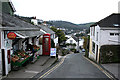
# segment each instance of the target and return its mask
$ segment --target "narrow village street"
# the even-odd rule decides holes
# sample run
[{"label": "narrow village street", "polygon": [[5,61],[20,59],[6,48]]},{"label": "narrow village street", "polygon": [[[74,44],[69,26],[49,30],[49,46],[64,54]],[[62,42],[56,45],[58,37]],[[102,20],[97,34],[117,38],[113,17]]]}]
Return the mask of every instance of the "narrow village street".
[{"label": "narrow village street", "polygon": [[[25,80],[72,80],[113,80],[120,80],[120,73],[119,75],[120,69],[120,0],[111,0],[106,2],[101,0],[95,1],[84,0],[85,2],[81,0],[67,0],[69,1],[63,0],[27,0],[0,0],[0,80],[18,80],[16,79]],[[118,12],[114,11],[114,10],[118,9]]]},{"label": "narrow village street", "polygon": [[48,78],[52,80],[53,78],[57,80],[58,79],[60,78],[65,79],[71,79],[69,78],[73,79],[77,79],[79,80],[86,79],[90,78],[89,79],[99,80],[97,79],[102,80],[110,80],[106,75],[95,66],[90,62],[84,58],[82,54],[81,53],[78,53],[74,54],[68,54],[64,59],[64,63],[62,59],[61,61],[62,62],[61,64],[59,63],[57,67],[57,65],[51,69],[38,75],[35,77],[33,78],[42,78],[46,80],[46,78]]}]

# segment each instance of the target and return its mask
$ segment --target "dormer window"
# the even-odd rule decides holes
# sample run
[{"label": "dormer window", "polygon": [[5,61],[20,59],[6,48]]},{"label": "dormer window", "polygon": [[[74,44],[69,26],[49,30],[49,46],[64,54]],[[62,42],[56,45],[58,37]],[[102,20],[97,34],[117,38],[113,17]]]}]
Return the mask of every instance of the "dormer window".
[{"label": "dormer window", "polygon": [[110,33],[110,36],[120,36],[120,33]]}]

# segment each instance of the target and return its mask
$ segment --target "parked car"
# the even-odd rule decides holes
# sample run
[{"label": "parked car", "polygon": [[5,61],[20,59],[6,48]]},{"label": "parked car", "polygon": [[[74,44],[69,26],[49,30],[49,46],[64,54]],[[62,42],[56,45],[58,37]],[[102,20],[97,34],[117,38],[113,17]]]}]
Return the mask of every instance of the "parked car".
[{"label": "parked car", "polygon": [[85,52],[85,49],[82,49],[82,52]]}]

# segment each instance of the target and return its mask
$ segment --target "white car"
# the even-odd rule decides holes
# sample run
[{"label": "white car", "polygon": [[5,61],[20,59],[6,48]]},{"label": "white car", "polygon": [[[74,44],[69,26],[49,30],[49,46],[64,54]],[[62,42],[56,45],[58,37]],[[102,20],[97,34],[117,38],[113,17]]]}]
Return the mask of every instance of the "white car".
[{"label": "white car", "polygon": [[85,49],[82,49],[82,52],[85,52]]}]

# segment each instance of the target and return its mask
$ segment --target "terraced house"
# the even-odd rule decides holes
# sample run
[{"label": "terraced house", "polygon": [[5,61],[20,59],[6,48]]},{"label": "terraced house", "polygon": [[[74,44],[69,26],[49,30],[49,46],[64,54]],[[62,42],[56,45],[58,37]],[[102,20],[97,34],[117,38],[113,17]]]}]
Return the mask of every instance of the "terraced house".
[{"label": "terraced house", "polygon": [[114,62],[118,62],[120,61],[118,57],[120,54],[120,49],[119,51],[120,45],[120,14],[118,13],[114,13],[96,23],[90,26],[90,43],[89,47],[90,45],[89,52],[89,57],[94,60],[101,63]]}]

